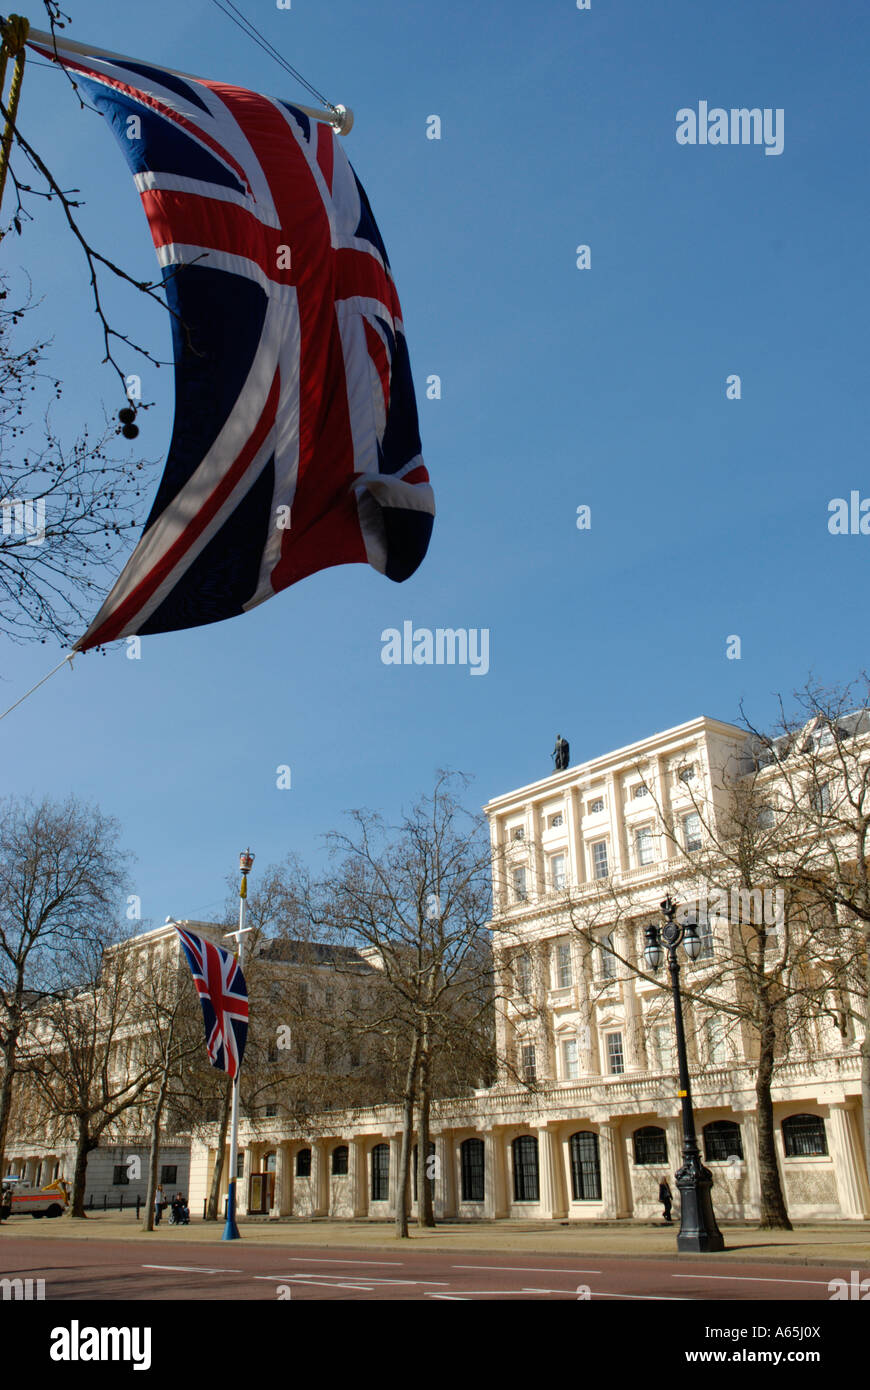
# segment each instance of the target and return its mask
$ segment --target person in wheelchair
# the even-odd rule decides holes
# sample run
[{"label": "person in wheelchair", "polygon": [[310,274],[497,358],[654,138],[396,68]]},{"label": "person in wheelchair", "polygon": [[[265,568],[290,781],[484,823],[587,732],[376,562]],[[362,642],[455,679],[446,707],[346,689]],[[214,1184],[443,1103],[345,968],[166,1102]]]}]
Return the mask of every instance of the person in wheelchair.
[{"label": "person in wheelchair", "polygon": [[169,1220],[171,1224],[189,1224],[189,1209],[186,1203],[185,1197],[181,1193],[177,1193],[172,1201]]}]

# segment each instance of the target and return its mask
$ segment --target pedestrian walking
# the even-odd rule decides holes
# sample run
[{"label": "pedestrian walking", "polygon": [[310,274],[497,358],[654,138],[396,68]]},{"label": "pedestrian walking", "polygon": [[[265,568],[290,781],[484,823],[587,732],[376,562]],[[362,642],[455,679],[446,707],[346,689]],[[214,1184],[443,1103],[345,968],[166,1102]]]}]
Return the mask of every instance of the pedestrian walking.
[{"label": "pedestrian walking", "polygon": [[673,1198],[667,1175],[662,1175],[659,1187],[659,1199],[663,1205],[663,1209],[664,1220],[666,1224],[673,1224],[671,1214]]},{"label": "pedestrian walking", "polygon": [[162,1185],[158,1185],[155,1195],[155,1226],[159,1225],[163,1211],[166,1205],[166,1198]]}]

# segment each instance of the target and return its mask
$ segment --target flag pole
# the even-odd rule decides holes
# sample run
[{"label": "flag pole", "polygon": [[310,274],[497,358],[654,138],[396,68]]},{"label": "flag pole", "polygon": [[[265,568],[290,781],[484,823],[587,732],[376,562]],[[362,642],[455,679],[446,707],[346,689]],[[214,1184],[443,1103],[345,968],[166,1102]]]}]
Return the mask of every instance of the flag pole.
[{"label": "flag pole", "polygon": [[[49,51],[48,56],[55,61],[62,62],[56,54],[56,46],[89,57],[97,57],[124,64],[142,61],[95,46],[71,40],[64,35],[57,36],[30,28],[27,42]],[[331,125],[338,135],[348,135],[354,123],[353,110],[340,104],[330,109],[321,109],[304,106],[294,101],[290,103],[311,118]],[[162,70],[185,80],[200,82],[204,79],[191,74],[165,67],[161,64]]]},{"label": "flag pole", "polygon": [[[230,1158],[226,1222],[222,1240],[240,1239],[240,1234],[236,1220],[239,1102],[240,1066],[233,1080],[231,1123]],[[238,931],[225,934],[238,939],[236,957],[241,970],[243,962],[243,936],[250,929],[245,927],[245,916],[247,892],[247,874],[251,870],[255,856],[248,849],[240,854],[239,865],[241,873],[239,919]]]}]

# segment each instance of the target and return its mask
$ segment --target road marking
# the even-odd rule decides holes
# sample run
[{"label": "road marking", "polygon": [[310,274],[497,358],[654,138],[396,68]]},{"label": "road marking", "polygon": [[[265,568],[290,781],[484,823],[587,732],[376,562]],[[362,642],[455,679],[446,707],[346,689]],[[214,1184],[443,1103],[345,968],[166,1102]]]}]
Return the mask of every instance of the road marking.
[{"label": "road marking", "polygon": [[[340,1279],[344,1280],[357,1279],[372,1285],[420,1285],[449,1287],[449,1281],[425,1281],[402,1279],[387,1279],[364,1275],[356,1276],[346,1272],[332,1274],[328,1273],[318,1274],[311,1272],[310,1276],[312,1280],[324,1281]],[[255,1278],[280,1282],[290,1279],[301,1278],[301,1275],[252,1276]],[[324,1287],[331,1287],[329,1283]]]},{"label": "road marking", "polygon": [[141,1268],[169,1271],[207,1273],[212,1274],[225,1272],[234,1273],[244,1273],[245,1271],[235,1268],[230,1269],[220,1268],[163,1265],[159,1264],[144,1264]]},{"label": "road marking", "polygon": [[288,1256],[288,1262],[305,1263],[339,1263],[353,1265],[377,1265],[395,1267],[401,1267],[404,1262],[359,1260],[351,1258],[328,1258],[298,1257]]},{"label": "road marking", "polygon": [[435,1294],[427,1294],[428,1297],[435,1299],[446,1301],[470,1301],[466,1296],[437,1294]]},{"label": "road marking", "polygon": [[677,1279],[691,1279],[722,1280],[730,1282],[768,1282],[782,1284],[818,1285],[828,1287],[829,1281],[803,1279],[799,1280],[795,1279],[777,1278],[755,1276],[717,1276],[697,1274],[693,1275],[683,1275],[675,1274],[670,1277]]},{"label": "road marking", "polygon": [[456,1264],[451,1268],[460,1269],[489,1270],[516,1272],[555,1272],[569,1276],[576,1274],[600,1274],[601,1270],[579,1270],[559,1268],[525,1267],[520,1267]]}]

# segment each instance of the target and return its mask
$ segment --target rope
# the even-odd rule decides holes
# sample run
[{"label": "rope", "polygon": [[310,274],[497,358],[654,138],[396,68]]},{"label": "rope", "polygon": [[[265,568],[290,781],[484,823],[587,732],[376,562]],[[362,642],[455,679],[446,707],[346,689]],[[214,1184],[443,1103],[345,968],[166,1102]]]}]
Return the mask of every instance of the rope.
[{"label": "rope", "polygon": [[0,27],[3,37],[2,51],[3,55],[0,91],[2,93],[8,56],[15,56],[15,63],[8,105],[8,118],[0,146],[0,205],[4,191],[19,99],[23,77],[25,58],[25,45],[30,27],[28,19],[12,14]]},{"label": "rope", "polygon": [[225,4],[217,0],[212,0],[212,3],[268,54],[275,61],[325,107],[333,112],[337,111],[336,106],[327,100],[325,96],[302,76],[280,53],[231,0],[225,0]]},{"label": "rope", "polygon": [[64,657],[62,661],[13,704],[0,715],[0,720],[3,719],[21,704],[53,675],[67,663],[73,661],[74,652],[69,652]]}]

